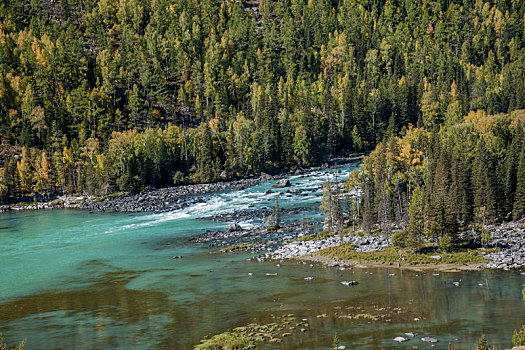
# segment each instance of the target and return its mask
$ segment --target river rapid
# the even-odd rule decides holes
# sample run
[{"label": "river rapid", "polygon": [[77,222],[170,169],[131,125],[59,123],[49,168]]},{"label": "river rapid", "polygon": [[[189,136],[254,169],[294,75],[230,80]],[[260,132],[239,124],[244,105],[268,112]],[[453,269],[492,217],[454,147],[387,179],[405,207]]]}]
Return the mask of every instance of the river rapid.
[{"label": "river rapid", "polygon": [[[525,277],[516,271],[491,270],[451,273],[431,271],[419,272],[385,268],[377,269],[364,267],[344,270],[295,261],[255,261],[253,253],[244,252],[211,254],[216,248],[207,243],[195,243],[194,238],[206,232],[225,229],[233,223],[203,219],[223,214],[252,211],[258,215],[240,215],[235,222],[245,229],[254,228],[264,224],[266,219],[261,213],[273,209],[276,195],[283,209],[301,208],[283,216],[283,220],[321,222],[320,207],[323,181],[344,179],[356,165],[289,177],[295,193],[287,193],[289,188],[269,190],[273,182],[264,182],[246,189],[209,194],[185,208],[159,213],[102,213],[77,210],[54,210],[0,214],[0,330],[11,346],[27,337],[25,349],[190,349],[205,337],[252,322],[269,323],[276,316],[294,313],[297,318],[307,320],[310,326],[306,332],[296,332],[276,344],[262,343],[261,349],[330,349],[336,333],[340,344],[352,349],[403,348],[448,348],[449,341],[457,349],[471,349],[484,332],[490,342],[500,348],[511,347],[512,332],[525,322],[525,303],[522,299],[521,286]],[[393,338],[411,331],[419,335],[399,345]],[[350,287],[340,284],[346,280],[358,280],[360,285]],[[439,342],[431,344],[420,341],[422,337],[435,337]],[[294,238],[300,231],[289,234]]]}]

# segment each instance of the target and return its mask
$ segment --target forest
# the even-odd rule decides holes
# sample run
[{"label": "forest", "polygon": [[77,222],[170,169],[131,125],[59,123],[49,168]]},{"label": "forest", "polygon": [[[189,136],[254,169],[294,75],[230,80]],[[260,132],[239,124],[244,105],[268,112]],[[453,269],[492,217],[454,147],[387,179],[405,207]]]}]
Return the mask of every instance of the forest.
[{"label": "forest", "polygon": [[[480,216],[492,220],[523,215],[518,194],[522,157],[507,159],[521,153],[521,135],[511,112],[525,108],[525,3],[517,0],[414,0],[262,0],[258,1],[214,0],[7,0],[0,2],[0,201],[46,194],[105,194],[117,191],[134,191],[177,184],[226,180],[317,164],[331,157],[369,151],[379,145],[365,165],[361,179],[371,195],[363,196],[362,222],[366,228],[372,221],[404,223],[408,227],[422,226],[412,219],[416,199],[428,202],[430,196],[442,205],[424,209],[437,222],[430,231],[443,236],[452,232],[454,225],[471,222]],[[415,164],[401,171],[373,174],[383,163],[400,162],[385,154],[419,157],[423,165]],[[454,208],[444,208],[443,198],[450,183],[457,198]],[[456,135],[469,138],[457,143]],[[485,181],[480,172],[491,173]]]},{"label": "forest", "polygon": [[[444,251],[461,238],[477,239],[483,245],[491,238],[487,225],[498,222],[522,219],[525,215],[525,111],[521,110],[508,114],[488,115],[481,111],[469,113],[462,122],[430,131],[409,126],[403,136],[392,136],[379,144],[365,161],[362,167],[351,175],[345,185],[347,195],[351,195],[351,213],[356,213],[360,209],[359,215],[354,214],[352,218],[360,223],[365,231],[379,229],[388,235],[396,228],[398,232],[392,238],[397,245],[421,249],[427,240],[438,243]],[[465,233],[470,234],[474,231],[474,237],[458,237]]]}]

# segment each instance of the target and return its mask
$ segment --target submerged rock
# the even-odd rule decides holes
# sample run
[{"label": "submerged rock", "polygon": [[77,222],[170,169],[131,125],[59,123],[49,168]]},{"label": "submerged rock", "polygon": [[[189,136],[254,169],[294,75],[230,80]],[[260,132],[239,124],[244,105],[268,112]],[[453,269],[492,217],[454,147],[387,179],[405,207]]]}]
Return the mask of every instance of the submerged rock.
[{"label": "submerged rock", "polygon": [[349,286],[357,285],[360,284],[356,281],[342,281],[340,282],[342,285]]},{"label": "submerged rock", "polygon": [[425,342],[435,343],[439,341],[435,338],[429,337],[424,337],[420,339]]},{"label": "submerged rock", "polygon": [[282,179],[276,182],[276,183],[271,186],[274,188],[281,188],[290,187],[291,185],[290,181],[287,179]]},{"label": "submerged rock", "polygon": [[402,343],[400,342],[405,342],[409,340],[409,339],[399,336],[393,339],[393,340]]}]

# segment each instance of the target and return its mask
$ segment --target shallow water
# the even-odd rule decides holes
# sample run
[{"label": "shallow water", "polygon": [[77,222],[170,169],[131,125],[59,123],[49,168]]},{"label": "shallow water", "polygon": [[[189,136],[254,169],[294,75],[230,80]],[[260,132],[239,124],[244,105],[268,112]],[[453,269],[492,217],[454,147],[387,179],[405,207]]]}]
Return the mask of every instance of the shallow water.
[{"label": "shallow water", "polygon": [[[489,341],[501,348],[511,346],[512,331],[525,322],[525,302],[521,300],[521,283],[525,282],[525,277],[516,272],[490,271],[433,274],[408,271],[363,268],[344,271],[288,261],[277,267],[275,262],[260,263],[245,260],[253,256],[246,253],[210,254],[211,247],[188,242],[190,238],[209,230],[224,228],[229,224],[195,219],[216,214],[273,207],[275,194],[266,194],[272,183],[264,183],[241,191],[218,193],[205,196],[205,201],[177,211],[155,214],[110,214],[65,210],[13,213],[0,216],[0,328],[10,345],[27,338],[26,349],[58,348],[69,349],[111,348],[116,349],[190,349],[204,337],[250,322],[272,322],[272,316],[293,313],[298,317],[308,319],[311,327],[306,333],[297,332],[279,344],[262,344],[261,348],[284,349],[330,348],[335,333],[347,348],[369,349],[403,347],[431,348],[419,339],[429,335],[439,339],[434,348],[447,348],[449,340],[458,349],[472,348],[482,332],[487,334]],[[288,220],[300,220],[305,217],[319,219],[320,188],[324,180],[335,178],[335,171],[290,177],[295,188],[311,189],[307,196],[285,194],[286,189],[278,190],[281,208],[310,207],[308,211],[288,216]],[[400,345],[391,340],[409,331],[420,333],[416,338]],[[239,223],[245,228],[258,226],[266,219],[257,217]],[[343,280],[359,280],[359,286],[345,287],[339,283]],[[344,166],[336,176],[343,178],[353,168]],[[377,316],[377,320],[366,318],[354,319],[357,314]],[[307,276],[315,277],[310,282],[303,279]],[[171,259],[180,254],[184,259]],[[461,280],[458,288],[453,283]]]}]

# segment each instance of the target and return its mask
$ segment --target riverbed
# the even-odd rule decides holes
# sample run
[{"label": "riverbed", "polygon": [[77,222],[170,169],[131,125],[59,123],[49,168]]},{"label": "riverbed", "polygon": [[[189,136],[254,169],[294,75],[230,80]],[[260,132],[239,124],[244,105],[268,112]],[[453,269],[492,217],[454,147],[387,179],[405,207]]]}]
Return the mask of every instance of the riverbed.
[{"label": "riverbed", "polygon": [[[323,181],[344,179],[355,166],[347,165],[337,169],[317,171],[289,177],[292,187],[270,191],[272,180],[245,189],[206,194],[186,207],[158,213],[102,213],[77,210],[27,211],[0,215],[0,329],[11,346],[27,337],[26,349],[58,348],[95,349],[190,349],[204,337],[252,322],[265,323],[280,315],[293,314],[300,319],[306,319],[310,326],[305,332],[295,332],[280,343],[260,345],[265,349],[329,349],[336,333],[341,345],[354,349],[401,348],[447,348],[450,341],[456,349],[472,348],[483,332],[489,341],[500,348],[511,347],[512,331],[525,322],[525,303],[522,299],[521,286],[525,279],[518,271],[487,270],[457,273],[402,271],[396,269],[359,267],[342,270],[338,267],[326,268],[313,263],[290,261],[278,262],[249,260],[256,254],[246,252],[212,254],[217,248],[205,243],[195,243],[194,238],[207,232],[225,229],[235,223],[248,230],[266,223],[265,213],[272,210],[277,195],[281,207],[287,209],[300,208],[282,216],[283,222],[304,221],[320,224],[321,189]],[[251,211],[255,215],[241,215],[232,222],[212,220],[215,215]],[[440,341],[431,345],[421,341],[421,337],[434,337]],[[348,287],[340,281],[358,280],[360,285]],[[400,345],[392,340],[399,335],[409,339]],[[416,337],[406,337],[405,332],[417,333]],[[292,231],[291,238],[301,234]]]}]

